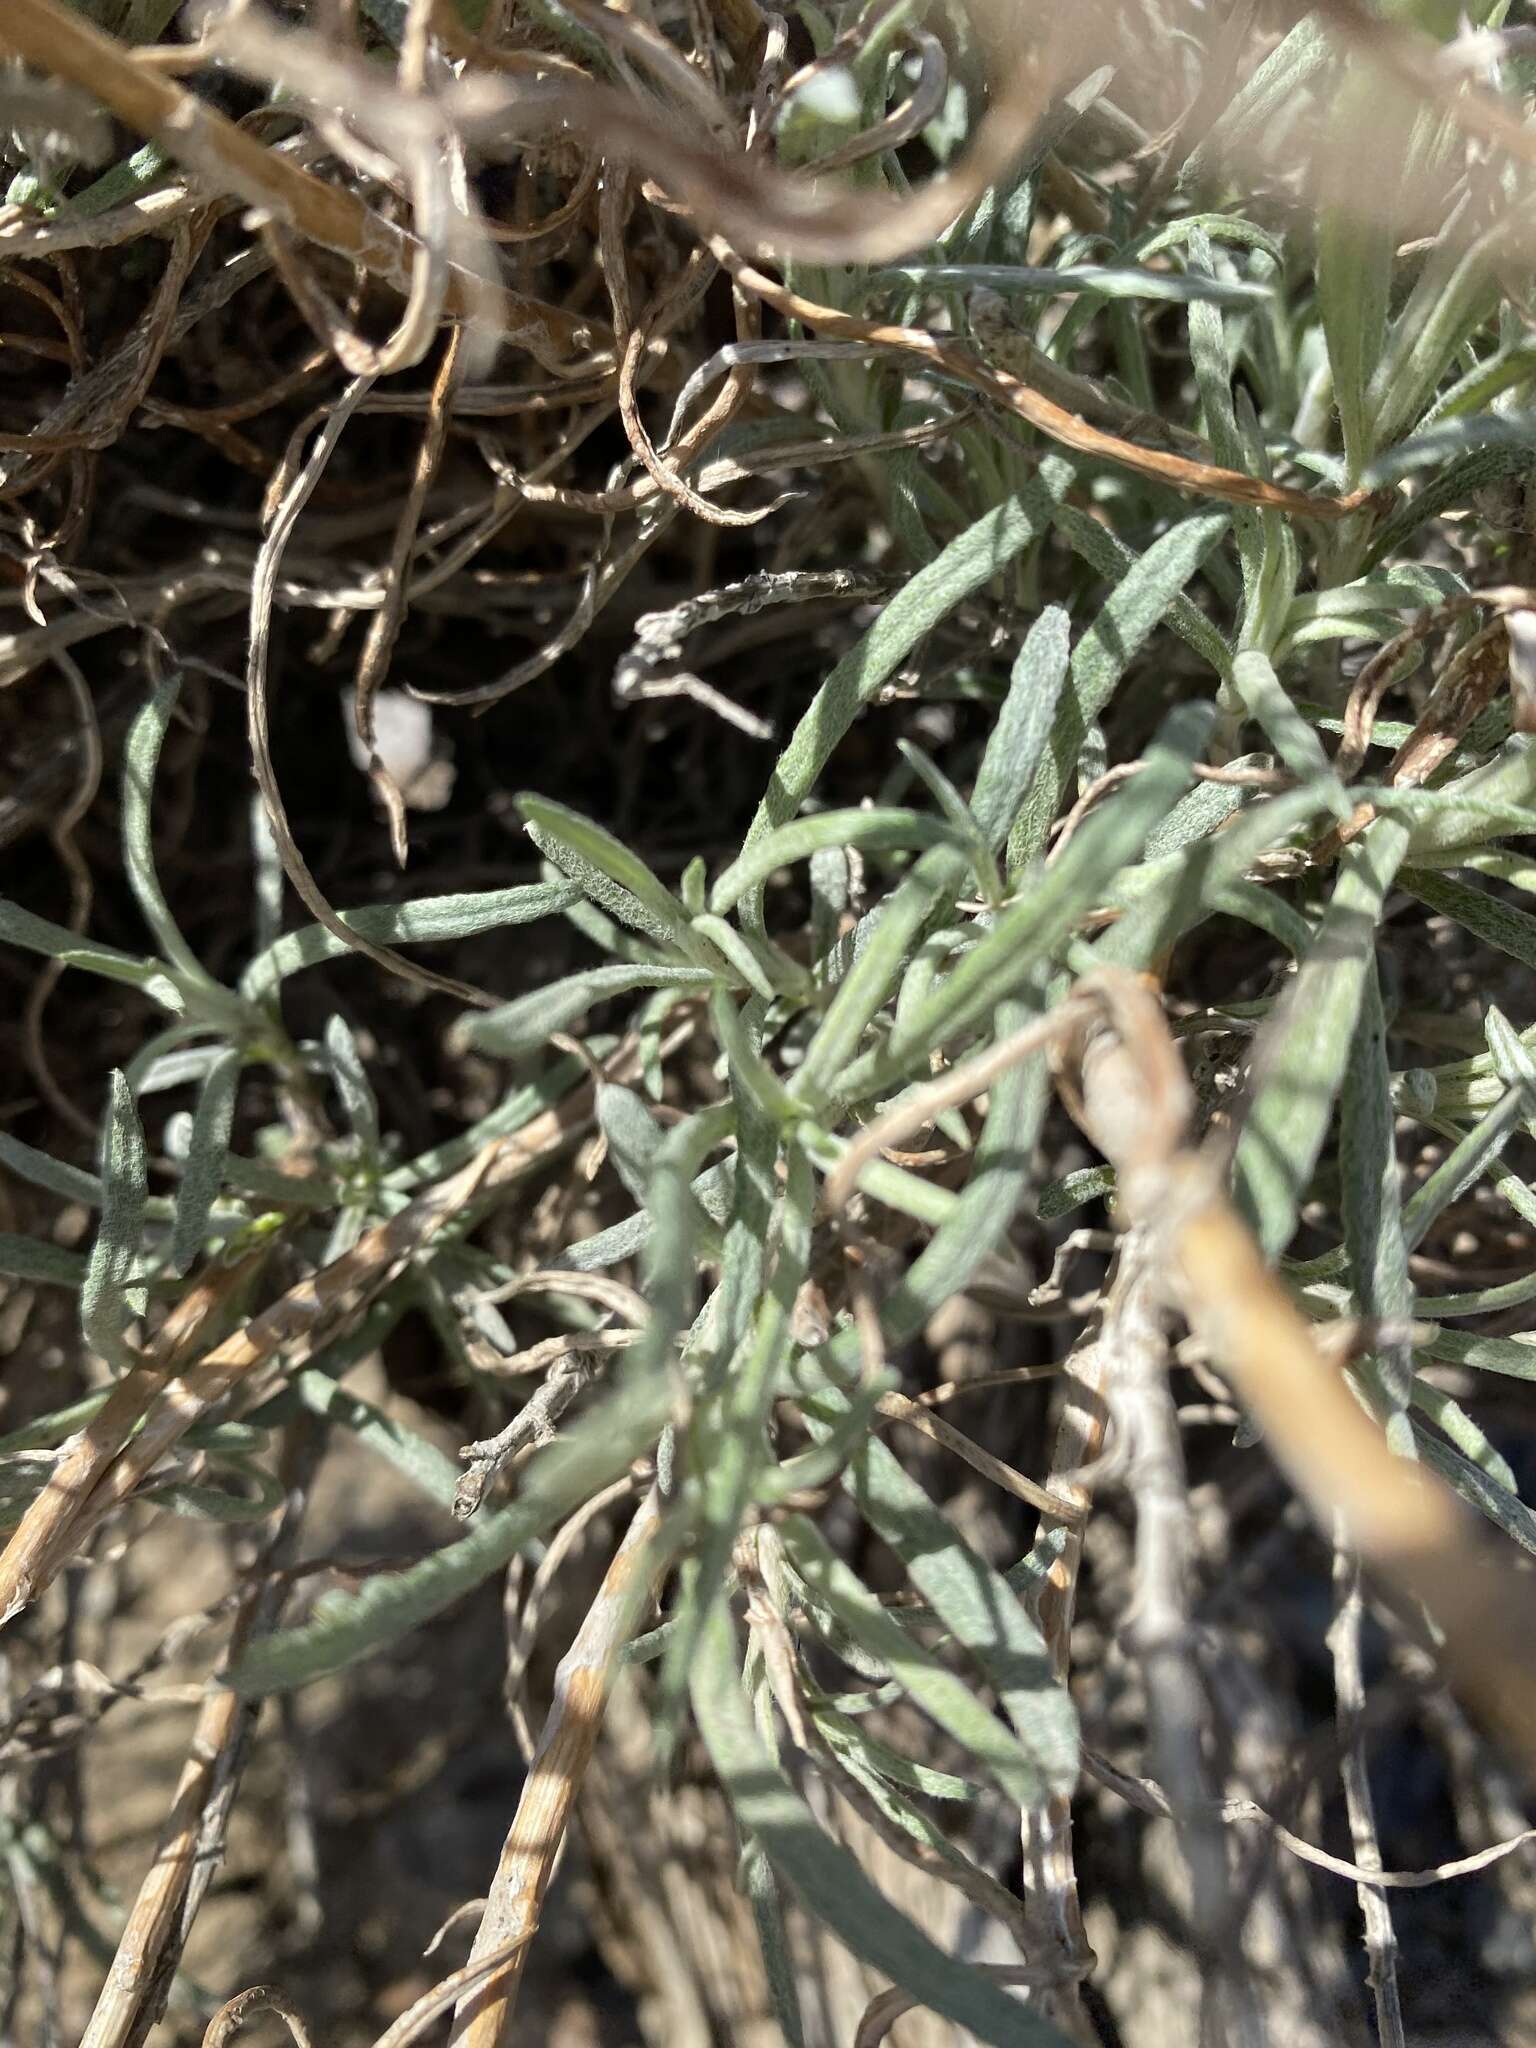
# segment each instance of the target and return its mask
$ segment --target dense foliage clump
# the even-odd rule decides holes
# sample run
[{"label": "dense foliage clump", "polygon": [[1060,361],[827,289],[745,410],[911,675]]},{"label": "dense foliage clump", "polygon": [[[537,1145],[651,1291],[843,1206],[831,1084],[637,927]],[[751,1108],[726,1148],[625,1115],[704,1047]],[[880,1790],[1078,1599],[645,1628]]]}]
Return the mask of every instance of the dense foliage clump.
[{"label": "dense foliage clump", "polygon": [[[1531,1424],[1533,1245],[1536,683],[1530,31],[1490,9],[1042,8],[999,1],[367,0],[178,13],[160,0],[6,0],[0,11],[0,627],[8,1084],[1,1247],[2,2033],[115,2048],[311,2022],[326,2042],[612,2040],[1320,2043],[1352,2038],[1536,2041],[1524,1779],[1536,1760]],[[555,1865],[580,1825],[586,1933],[561,1965]],[[177,1759],[152,1818],[123,1817],[169,1724]],[[410,1883],[361,1878],[383,1839]]]}]

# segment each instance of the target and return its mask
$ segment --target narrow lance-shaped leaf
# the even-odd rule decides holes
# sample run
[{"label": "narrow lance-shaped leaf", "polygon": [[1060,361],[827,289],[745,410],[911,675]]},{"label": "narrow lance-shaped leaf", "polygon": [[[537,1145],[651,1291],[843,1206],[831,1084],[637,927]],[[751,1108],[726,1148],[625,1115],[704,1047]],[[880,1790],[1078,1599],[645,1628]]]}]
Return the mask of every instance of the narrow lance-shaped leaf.
[{"label": "narrow lance-shaped leaf", "polygon": [[691,1184],[706,1156],[734,1132],[735,1112],[729,1103],[699,1112],[666,1133],[652,1158],[646,1199],[653,1226],[646,1242],[643,1277],[650,1314],[641,1336],[628,1355],[628,1369],[635,1374],[664,1375],[673,1364],[675,1349],[692,1316],[697,1288],[695,1246],[699,1231],[699,1211]]},{"label": "narrow lance-shaped leaf", "polygon": [[510,1058],[545,1046],[552,1034],[566,1029],[597,1003],[641,989],[668,987],[708,989],[715,979],[710,971],[701,967],[618,965],[589,969],[549,984],[497,1009],[466,1015],[454,1028],[456,1041],[461,1045]]},{"label": "narrow lance-shaped leaf", "polygon": [[919,747],[907,740],[898,738],[897,751],[927,788],[958,841],[972,848],[982,843],[976,820],[964,798],[940,767]]},{"label": "narrow lance-shaped leaf", "polygon": [[88,1259],[80,1303],[82,1335],[95,1354],[124,1370],[134,1362],[123,1335],[137,1309],[128,1282],[141,1245],[147,1189],[147,1154],[136,1106],[124,1075],[115,1071],[111,1076],[107,1114],[103,1127],[100,1169],[105,1194],[101,1219]]},{"label": "narrow lance-shaped leaf", "polygon": [[[580,898],[580,886],[570,881],[515,886],[505,890],[445,895],[400,904],[367,906],[339,912],[340,921],[364,940],[389,945],[447,942],[526,923],[562,910]],[[348,956],[347,944],[317,922],[278,938],[254,958],[241,979],[240,992],[251,1001],[268,1001],[288,975],[303,968]]]},{"label": "narrow lance-shaped leaf", "polygon": [[296,1391],[305,1407],[346,1428],[364,1446],[387,1461],[444,1510],[451,1513],[462,1474],[460,1467],[444,1452],[406,1427],[396,1416],[387,1415],[371,1403],[341,1386],[330,1374],[317,1366],[304,1369],[295,1378]]},{"label": "narrow lance-shaped leaf", "polygon": [[956,849],[932,848],[871,916],[867,939],[842,980],[793,1078],[791,1092],[810,1109],[822,1105],[835,1085],[848,1086],[846,1066],[903,969],[918,936],[940,906],[952,899],[966,868],[965,856]]},{"label": "narrow lance-shaped leaf", "polygon": [[1384,817],[1344,851],[1334,892],[1313,945],[1255,1053],[1256,1092],[1237,1147],[1235,1177],[1238,1194],[1270,1256],[1283,1250],[1294,1233],[1300,1203],[1324,1142],[1356,1025],[1388,891],[1408,845],[1408,831],[1398,820]]},{"label": "narrow lance-shaped leaf", "polygon": [[647,1198],[653,1165],[663,1140],[663,1133],[647,1106],[632,1090],[604,1080],[597,1085],[596,1104],[599,1126],[608,1145],[610,1160],[631,1196],[643,1203]]},{"label": "narrow lance-shaped leaf", "polygon": [[971,809],[986,842],[995,851],[1003,844],[1033,779],[1048,741],[1070,654],[1070,627],[1066,612],[1051,605],[1034,622],[1015,659],[1006,698],[983,755],[972,796]]},{"label": "narrow lance-shaped leaf", "polygon": [[1285,764],[1301,783],[1316,783],[1323,798],[1341,816],[1347,815],[1347,800],[1317,732],[1296,707],[1278,679],[1268,655],[1252,649],[1239,654],[1234,662],[1232,679],[1234,690],[1248,714],[1273,743]]},{"label": "narrow lance-shaped leaf", "polygon": [[143,959],[81,939],[78,934],[38,916],[8,900],[0,899],[0,939],[82,970],[138,989],[172,1014],[181,1014],[185,1008],[185,999],[165,964],[154,959]]},{"label": "narrow lance-shaped leaf", "polygon": [[[1091,514],[1069,503],[1058,505],[1053,524],[1063,540],[1110,585],[1118,584],[1137,562],[1138,555]],[[1163,622],[1224,679],[1230,671],[1232,652],[1225,639],[1207,614],[1182,591],[1172,598]]]},{"label": "narrow lance-shaped leaf", "polygon": [[77,1288],[83,1286],[87,1263],[85,1256],[47,1241],[9,1232],[0,1232],[0,1274],[26,1282]]},{"label": "narrow lance-shaped leaf", "polygon": [[170,1262],[173,1272],[184,1274],[202,1246],[209,1216],[223,1184],[242,1061],[238,1048],[228,1048],[218,1056],[203,1082],[195,1112],[182,1182],[177,1195]]},{"label": "narrow lance-shaped leaf", "polygon": [[1356,1302],[1362,1317],[1393,1332],[1377,1343],[1360,1371],[1385,1426],[1389,1444],[1401,1456],[1415,1455],[1408,1409],[1414,1375],[1409,1320],[1413,1310],[1413,1291],[1404,1236],[1395,1143],[1395,1123],[1385,1039],[1385,1022],[1375,964],[1371,959],[1365,970],[1360,1007],[1341,1092],[1339,1165],[1344,1242],[1350,1254]]},{"label": "narrow lance-shaped leaf", "polygon": [[1078,760],[1089,725],[1105,710],[1124,671],[1160,624],[1171,604],[1228,529],[1230,517],[1223,512],[1202,514],[1183,521],[1159,538],[1123,577],[1074,651],[1051,735],[1049,751],[1041,759],[1028,796],[1008,843],[1008,865],[1013,874],[1042,853]]},{"label": "narrow lance-shaped leaf", "polygon": [[140,909],[166,958],[188,979],[206,985],[211,979],[185,939],[165,899],[154,861],[152,803],[154,781],[164,736],[179,696],[180,674],[168,665],[158,674],[146,702],[131,725],[125,742],[121,816],[124,869]]},{"label": "narrow lance-shaped leaf", "polygon": [[[861,641],[837,664],[802,717],[776,765],[767,792],[746,836],[742,855],[750,853],[769,832],[793,817],[809,794],[836,745],[851,726],[861,706],[869,702],[925,634],[967,597],[995,576],[1048,529],[1056,505],[1072,481],[1072,465],[1051,456],[1041,463],[1036,479],[979,519],[904,585]],[[754,924],[761,916],[755,893],[748,901],[743,914]]]},{"label": "narrow lance-shaped leaf", "polygon": [[1515,904],[1468,885],[1451,876],[1424,869],[1406,869],[1399,877],[1400,886],[1436,911],[1448,917],[1477,938],[1530,967],[1536,968],[1536,916]]},{"label": "narrow lance-shaped leaf", "polygon": [[1508,478],[1527,476],[1531,466],[1531,448],[1522,436],[1519,444],[1478,445],[1452,461],[1444,459],[1450,451],[1441,447],[1439,460],[1410,500],[1398,507],[1372,538],[1362,566],[1369,568],[1398,554],[1419,527],[1449,509],[1470,504],[1480,489]]},{"label": "narrow lance-shaped leaf", "polygon": [[804,976],[801,970],[764,935],[739,930],[724,918],[703,911],[693,921],[693,929],[724,964],[721,981],[746,988],[769,1004],[781,993],[803,994]]},{"label": "narrow lance-shaped leaf", "polygon": [[0,1165],[16,1176],[63,1198],[90,1207],[98,1206],[102,1198],[102,1185],[97,1176],[53,1157],[0,1130]]},{"label": "narrow lance-shaped leaf", "polygon": [[333,1013],[326,1023],[323,1042],[326,1064],[336,1088],[347,1122],[371,1155],[377,1153],[380,1142],[380,1131],[378,1107],[353,1033],[340,1013]]},{"label": "narrow lance-shaped leaf", "polygon": [[1465,1456],[1498,1485],[1513,1494],[1518,1495],[1518,1485],[1512,1468],[1464,1408],[1440,1389],[1419,1378],[1413,1385],[1412,1398],[1414,1408],[1429,1416]]},{"label": "narrow lance-shaped leaf", "polygon": [[[1394,243],[1390,183],[1369,194],[1343,192],[1322,207],[1318,227],[1317,258],[1318,299],[1345,448],[1347,484],[1354,486],[1374,453],[1373,411],[1368,396],[1370,381],[1384,348]],[[1343,80],[1330,117],[1346,146],[1358,151],[1379,149],[1372,135],[1374,101],[1380,98],[1380,83],[1369,70],[1355,70]]]},{"label": "narrow lance-shaped leaf", "polygon": [[775,2018],[787,2048],[805,2048],[805,2027],[800,2005],[798,1984],[780,1893],[771,1863],[756,1840],[744,1845],[739,1878],[751,1906]]},{"label": "narrow lance-shaped leaf", "polygon": [[1321,17],[1310,14],[1294,26],[1228,103],[1217,122],[1199,140],[1180,171],[1180,185],[1187,190],[1198,190],[1224,162],[1229,152],[1240,149],[1251,134],[1263,134],[1334,57],[1334,48]]},{"label": "narrow lance-shaped leaf", "polygon": [[[601,826],[555,802],[526,793],[518,798],[519,810],[536,845],[553,862],[586,886],[603,909],[679,950],[685,958],[701,966],[713,964],[709,949],[692,933],[687,909],[638,856]],[[610,887],[599,890],[593,878],[603,877]]]},{"label": "narrow lance-shaped leaf", "polygon": [[[1251,798],[1252,792],[1232,784],[1203,781],[1196,784],[1148,836],[1143,857],[1149,862],[1179,850],[1216,832]],[[1263,757],[1250,755],[1240,757],[1229,765],[1233,767],[1259,766]]]},{"label": "narrow lance-shaped leaf", "polygon": [[856,1954],[940,2015],[997,2048],[1066,2048],[1057,2031],[969,1966],[953,1960],[882,1896],[850,1853],[821,1830],[765,1746],[738,1678],[729,1611],[721,1600],[709,1610],[692,1674],[692,1699],[701,1734],[740,1823],[757,1841],[809,1911]]}]

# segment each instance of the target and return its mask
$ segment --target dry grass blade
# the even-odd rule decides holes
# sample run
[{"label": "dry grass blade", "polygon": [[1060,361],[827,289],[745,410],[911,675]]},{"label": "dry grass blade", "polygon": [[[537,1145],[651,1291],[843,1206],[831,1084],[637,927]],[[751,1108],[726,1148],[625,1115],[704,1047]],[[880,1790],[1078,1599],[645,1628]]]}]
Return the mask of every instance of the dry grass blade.
[{"label": "dry grass blade", "polygon": [[[223,1686],[217,1674],[209,1680],[171,1810],[118,1941],[117,1950],[79,2048],[135,2048],[159,2018],[188,1931],[222,1851],[223,1830],[259,1707]],[[289,1487],[285,1504],[240,1597],[224,1668],[235,1660],[254,1635],[273,1624],[286,1584],[276,1567],[285,1562],[303,1510],[307,1480],[313,1468],[314,1438],[299,1434],[285,1446],[284,1464]]]},{"label": "dry grass blade", "polygon": [[[1448,662],[1412,732],[1394,756],[1383,779],[1394,788],[1420,788],[1451,755],[1476,718],[1507,684],[1510,666],[1508,629],[1502,616],[1481,630]],[[1378,815],[1375,806],[1363,802],[1347,820],[1320,840],[1313,857],[1320,862],[1334,859],[1346,844],[1357,838]],[[1374,710],[1374,697],[1391,677],[1386,668],[1351,695],[1356,721],[1354,732]],[[1351,759],[1358,738],[1352,737]]]},{"label": "dry grass blade", "polygon": [[931,1414],[926,1404],[895,1392],[882,1395],[877,1404],[878,1412],[887,1418],[905,1423],[952,1453],[993,1484],[1020,1501],[1064,1519],[1077,1519],[1077,1511],[1066,1509],[1058,1495],[1035,1482],[989,1452],[940,1417]]},{"label": "dry grass blade", "polygon": [[148,1477],[165,1453],[240,1382],[283,1352],[295,1365],[352,1326],[416,1252],[480,1188],[504,1141],[484,1149],[468,1166],[365,1235],[354,1249],[296,1286],[163,1389],[145,1411],[143,1425],[85,1493],[76,1488],[65,1503],[66,1511],[45,1545],[27,1547],[24,1578],[9,1569],[0,1580],[0,1610],[8,1618],[35,1601],[95,1527]]},{"label": "dry grass blade", "polygon": [[418,2039],[423,2029],[460,1998],[484,1983],[487,1978],[511,1960],[530,1937],[525,1936],[509,1942],[453,1972],[412,2004],[378,2039],[375,2048],[406,2048]]},{"label": "dry grass blade", "polygon": [[[1471,1854],[1419,1870],[1370,1869],[1333,1855],[1299,1836],[1253,1800],[1239,1797],[1220,1802],[1219,1816],[1229,1824],[1254,1824],[1268,1831],[1287,1851],[1302,1861],[1354,1884],[1385,1889],[1421,1890],[1480,1872],[1536,1841],[1536,1828],[1529,1828]],[[1148,1778],[1133,1776],[1087,1749],[1083,1757],[1088,1774],[1142,1812],[1157,1817],[1172,1817],[1173,1806],[1164,1789]]]},{"label": "dry grass blade", "polygon": [[451,2040],[456,2048],[498,2048],[506,2041],[515,2008],[525,1944],[537,1927],[545,1894],[560,1853],[576,1795],[595,1744],[620,1650],[633,1630],[663,1560],[655,1542],[661,1515],[660,1493],[654,1486],[638,1509],[556,1677],[555,1694],[500,1859],[470,1959],[474,1965],[489,1952],[516,1945],[505,1968],[459,2001]]},{"label": "dry grass blade", "polygon": [[[262,144],[198,97],[135,60],[123,45],[55,0],[8,0],[0,24],[0,49],[87,90],[138,134],[154,138],[217,191],[234,193],[296,234],[344,256],[408,297],[422,245],[364,205],[352,192],[327,183]],[[506,338],[549,367],[561,366],[599,340],[591,323],[449,266],[443,305],[449,316],[493,318]]]},{"label": "dry grass blade", "polygon": [[54,1574],[57,1559],[78,1547],[72,1526],[98,1483],[166,1384],[196,1352],[208,1326],[261,1269],[271,1247],[265,1247],[236,1264],[206,1272],[172,1310],[146,1359],[115,1385],[104,1407],[63,1449],[45,1487],[32,1502],[0,1555],[0,1623],[9,1619],[38,1594]]}]

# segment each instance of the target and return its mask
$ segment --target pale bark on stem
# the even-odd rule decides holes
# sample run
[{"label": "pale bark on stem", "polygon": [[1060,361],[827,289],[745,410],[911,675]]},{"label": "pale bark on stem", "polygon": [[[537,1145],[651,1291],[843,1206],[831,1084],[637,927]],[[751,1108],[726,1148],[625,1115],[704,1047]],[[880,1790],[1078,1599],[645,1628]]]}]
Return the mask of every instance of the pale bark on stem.
[{"label": "pale bark on stem", "polygon": [[1126,1480],[1136,1512],[1135,1565],[1127,1644],[1140,1666],[1145,1693],[1149,1743],[1158,1778],[1170,1796],[1179,1845],[1190,1883],[1190,1926],[1203,1962],[1202,2039],[1260,2048],[1265,2034],[1243,1957],[1240,1930],[1231,1925],[1234,1890],[1224,1829],[1205,1763],[1204,1735],[1210,1708],[1193,1652],[1188,1606],[1194,1540],[1178,1421],[1167,1381],[1167,1345],[1161,1319],[1154,1242],[1146,1229],[1134,1229],[1122,1248],[1116,1278],[1106,1305],[1100,1342],[1112,1361],[1106,1392],[1126,1463]]},{"label": "pale bark on stem", "polygon": [[459,2002],[450,2039],[451,2048],[500,2048],[509,2035],[529,1940],[535,1931],[587,1765],[593,1753],[622,1647],[631,1635],[664,1559],[655,1544],[661,1513],[660,1491],[654,1485],[637,1511],[575,1639],[557,1670],[554,1696],[502,1853],[471,1954],[471,1965],[491,1951],[518,1943],[502,1970]]},{"label": "pale bark on stem", "polygon": [[[1157,999],[1143,980],[1119,970],[1105,970],[1078,985],[1098,1005],[1100,1021],[1081,1041],[1061,1082],[1070,1110],[1118,1169],[1121,1212],[1153,1233],[1160,1259],[1195,1335],[1219,1364],[1262,1431],[1271,1453],[1326,1528],[1339,1524],[1367,1567],[1401,1598],[1422,1604],[1439,1631],[1447,1674],[1527,1772],[1536,1775],[1536,1588],[1502,1546],[1488,1540],[1448,1487],[1421,1465],[1395,1456],[1380,1426],[1329,1359],[1220,1186],[1216,1166],[1187,1143],[1192,1093]],[[1126,1110],[1117,1123],[1093,1116],[1094,1069],[1118,1065],[1128,1080],[1115,1094]]]},{"label": "pale bark on stem", "polygon": [[[1365,1694],[1360,1642],[1363,1605],[1359,1559],[1342,1540],[1335,1544],[1334,1567],[1335,1616],[1327,1637],[1335,1672],[1336,1722],[1341,1744],[1340,1775],[1345,1794],[1355,1860],[1362,1872],[1379,1873],[1382,1866],[1362,1728]],[[1356,1887],[1363,1923],[1370,1984],[1381,2048],[1406,2048],[1397,1974],[1398,1948],[1389,1904],[1383,1889],[1362,1876]]]}]

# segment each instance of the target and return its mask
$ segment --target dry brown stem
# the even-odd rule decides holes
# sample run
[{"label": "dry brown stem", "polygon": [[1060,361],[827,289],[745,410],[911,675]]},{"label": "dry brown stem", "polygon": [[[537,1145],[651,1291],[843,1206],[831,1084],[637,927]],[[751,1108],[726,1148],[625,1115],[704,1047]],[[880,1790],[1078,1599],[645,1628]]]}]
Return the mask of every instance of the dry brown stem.
[{"label": "dry brown stem", "polygon": [[[408,297],[423,245],[369,209],[354,193],[318,178],[264,145],[185,88],[136,61],[122,44],[55,0],[7,0],[0,22],[0,49],[87,90],[136,133],[156,139],[215,191],[232,193],[297,235],[338,253]],[[493,318],[507,339],[555,368],[600,340],[592,323],[449,265],[443,304],[448,316]]]},{"label": "dry brown stem", "polygon": [[[195,1364],[155,1395],[155,1385],[172,1364],[145,1365],[122,1382],[115,1402],[81,1434],[0,1555],[0,1623],[33,1603],[104,1517],[128,1498],[185,1432],[256,1370],[283,1352],[293,1367],[351,1327],[428,1240],[476,1196],[507,1187],[562,1150],[590,1119],[595,1090],[589,1082],[514,1136],[491,1142],[461,1171],[426,1191],[396,1216],[368,1231],[353,1249],[297,1285]],[[179,1361],[193,1348],[210,1312],[208,1295],[194,1293],[176,1317],[176,1335],[163,1349],[167,1361]],[[627,1072],[634,1052],[626,1045],[613,1056],[604,1072],[614,1080]],[[123,1438],[141,1413],[144,1426],[126,1444]]]},{"label": "dry brown stem", "polygon": [[1423,1467],[1393,1455],[1379,1426],[1322,1350],[1218,1184],[1211,1162],[1188,1148],[1190,1090],[1159,1003],[1145,981],[1107,969],[1077,987],[1098,1006],[1101,1022],[1083,1034],[1063,1084],[1070,1109],[1118,1170],[1122,1212],[1152,1230],[1190,1323],[1262,1429],[1273,1455],[1325,1526],[1336,1518],[1368,1568],[1405,1600],[1422,1604],[1439,1633],[1448,1674],[1514,1756],[1536,1772],[1536,1584],[1480,1536],[1450,1490]]},{"label": "dry brown stem", "polygon": [[[80,2048],[138,2048],[160,2015],[190,1925],[222,1853],[224,1829],[260,1704],[232,1692],[216,1673],[208,1682],[181,1777],[150,1868],[141,1883]],[[256,1635],[271,1625],[280,1608],[287,1581],[275,1567],[284,1563],[301,1518],[318,1439],[302,1430],[285,1445],[284,1465],[289,1494],[242,1592],[223,1668],[228,1669]]]},{"label": "dry brown stem", "polygon": [[117,1382],[100,1412],[64,1446],[46,1485],[31,1503],[0,1556],[0,1619],[7,1619],[45,1587],[55,1572],[59,1555],[78,1547],[70,1529],[88,1497],[166,1383],[193,1356],[208,1327],[232,1296],[237,1295],[265,1262],[268,1247],[232,1265],[203,1274],[171,1311],[146,1359]]},{"label": "dry brown stem", "polygon": [[1144,447],[1097,428],[1013,375],[987,366],[963,346],[927,330],[879,323],[812,301],[746,262],[718,236],[709,245],[740,284],[787,317],[826,334],[863,341],[913,356],[1019,416],[1062,445],[1108,460],[1187,492],[1327,520],[1343,519],[1369,502],[1372,494],[1360,490],[1333,499],[1293,489],[1167,451]]},{"label": "dry brown stem", "polygon": [[[1500,616],[1484,627],[1452,658],[1409,736],[1389,763],[1384,780],[1394,788],[1420,788],[1455,750],[1477,716],[1494,700],[1509,678],[1509,641],[1505,620]],[[1332,860],[1377,817],[1376,806],[1362,802],[1348,820],[1331,830],[1319,843],[1312,857],[1319,862]],[[1356,711],[1353,729],[1374,715],[1375,702],[1392,673],[1386,666],[1367,686],[1358,682],[1350,700]],[[1396,648],[1406,635],[1390,644]]]},{"label": "dry brown stem", "polygon": [[224,2003],[211,2020],[204,2034],[202,2048],[225,2048],[242,2030],[248,2018],[264,2012],[274,2013],[284,2021],[295,2048],[314,2048],[313,2038],[297,2008],[276,1987],[261,1985],[249,1988]]},{"label": "dry brown stem", "polygon": [[593,1752],[620,1651],[635,1625],[663,1559],[654,1542],[662,1515],[659,1490],[653,1487],[636,1513],[585,1619],[557,1672],[554,1698],[502,1852],[471,1955],[472,1965],[490,1951],[517,1944],[504,1969],[459,2002],[451,2038],[454,2048],[498,2048],[509,2036],[528,1939],[536,1929],[584,1773]]}]

